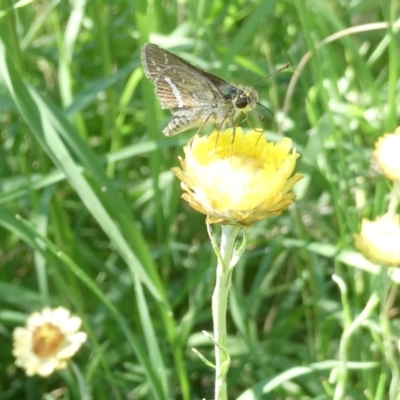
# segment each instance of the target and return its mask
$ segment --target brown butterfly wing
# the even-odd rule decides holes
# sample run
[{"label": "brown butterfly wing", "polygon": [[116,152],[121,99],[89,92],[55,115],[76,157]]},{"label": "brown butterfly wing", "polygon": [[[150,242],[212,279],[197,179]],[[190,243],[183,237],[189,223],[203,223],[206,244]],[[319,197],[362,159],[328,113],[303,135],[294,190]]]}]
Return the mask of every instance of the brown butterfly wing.
[{"label": "brown butterfly wing", "polygon": [[227,82],[215,76],[193,66],[171,53],[153,44],[145,44],[142,48],[142,62],[146,76],[152,81],[155,87],[155,91],[164,109],[197,108],[195,107],[203,108],[218,104],[223,100],[222,94],[216,85],[229,86]]}]

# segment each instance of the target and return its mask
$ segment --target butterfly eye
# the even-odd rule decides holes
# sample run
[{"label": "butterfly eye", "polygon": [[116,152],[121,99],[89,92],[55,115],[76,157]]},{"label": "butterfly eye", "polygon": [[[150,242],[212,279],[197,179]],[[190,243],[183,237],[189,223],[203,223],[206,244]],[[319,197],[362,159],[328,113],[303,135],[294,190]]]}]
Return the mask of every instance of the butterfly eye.
[{"label": "butterfly eye", "polygon": [[248,99],[245,97],[240,97],[235,101],[235,105],[238,109],[242,109],[245,108],[248,104]]}]

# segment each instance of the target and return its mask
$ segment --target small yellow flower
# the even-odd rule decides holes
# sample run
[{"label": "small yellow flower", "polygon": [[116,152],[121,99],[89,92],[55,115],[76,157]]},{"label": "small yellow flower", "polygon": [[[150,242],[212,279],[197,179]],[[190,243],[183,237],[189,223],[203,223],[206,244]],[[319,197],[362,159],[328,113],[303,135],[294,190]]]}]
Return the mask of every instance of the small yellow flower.
[{"label": "small yellow flower", "polygon": [[354,234],[355,245],[363,254],[366,258],[375,263],[383,265],[392,266],[400,265],[400,226],[399,215],[395,216],[390,214],[387,214],[373,221],[363,219],[362,226],[360,234]]},{"label": "small yellow flower", "polygon": [[50,375],[54,370],[66,368],[66,361],[74,355],[85,341],[87,337],[86,333],[78,332],[81,324],[81,319],[71,315],[70,311],[61,307],[55,309],[44,308],[41,313],[36,312],[30,315],[27,321],[25,328],[19,327],[15,328],[13,335],[14,346],[13,347],[13,354],[16,359],[15,364],[24,369],[27,375],[32,375],[37,374],[45,377]]},{"label": "small yellow flower", "polygon": [[393,134],[385,134],[379,138],[375,145],[374,157],[380,168],[383,174],[389,179],[394,180],[392,181],[400,180],[400,127],[398,127]]},{"label": "small yellow flower", "polygon": [[232,144],[232,129],[219,132],[215,131],[209,136],[196,136],[184,147],[185,159],[180,159],[181,168],[173,168],[174,172],[181,181],[181,185],[184,192],[182,198],[188,202],[191,207],[207,216],[207,223],[217,223],[248,226],[257,221],[279,214],[290,205],[295,196],[290,191],[295,183],[303,177],[298,174],[292,175],[298,156],[294,149],[291,154],[291,141],[288,137],[276,143],[265,141],[264,137],[260,137],[260,132],[254,131],[243,134],[242,128],[236,128],[234,140]]}]

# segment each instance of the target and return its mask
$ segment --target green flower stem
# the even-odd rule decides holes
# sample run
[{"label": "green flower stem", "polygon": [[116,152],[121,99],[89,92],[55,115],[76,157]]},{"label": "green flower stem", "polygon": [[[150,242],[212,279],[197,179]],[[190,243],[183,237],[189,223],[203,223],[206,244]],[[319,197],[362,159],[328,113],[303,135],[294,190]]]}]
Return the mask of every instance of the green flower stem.
[{"label": "green flower stem", "polygon": [[400,181],[394,181],[390,197],[388,208],[388,213],[395,215],[397,209],[400,202]]},{"label": "green flower stem", "polygon": [[90,400],[90,397],[87,391],[85,383],[85,380],[79,368],[75,363],[70,360],[69,362],[69,366],[70,366],[75,377],[77,382],[76,387],[79,391],[80,398],[83,400]]},{"label": "green flower stem", "polygon": [[227,384],[226,379],[230,363],[230,358],[226,350],[227,333],[226,326],[226,319],[228,296],[231,283],[231,272],[237,260],[235,252],[235,241],[240,228],[239,226],[223,225],[222,227],[220,248],[218,248],[210,229],[209,230],[211,241],[218,258],[218,262],[216,272],[216,280],[215,287],[212,298],[212,311],[214,332],[215,354],[215,400],[227,400]]},{"label": "green flower stem", "polygon": [[376,291],[373,292],[365,307],[357,317],[352,320],[350,302],[349,302],[347,286],[346,285],[342,278],[335,274],[331,277],[338,285],[341,293],[342,305],[344,318],[343,321],[344,328],[339,348],[339,354],[341,365],[336,372],[336,380],[337,382],[334,395],[332,400],[343,400],[346,396],[346,387],[348,380],[348,372],[347,363],[349,360],[349,350],[351,343],[352,335],[362,326],[363,322],[369,318],[376,307],[379,303],[380,299]]},{"label": "green flower stem", "polygon": [[384,266],[381,271],[381,307],[379,319],[382,331],[382,339],[384,346],[385,354],[387,363],[391,371],[391,380],[388,399],[394,399],[398,398],[400,377],[400,366],[398,360],[398,354],[395,342],[395,336],[392,332],[389,313],[390,310],[393,306],[394,299],[396,296],[396,287],[392,288],[388,273],[390,270]]}]

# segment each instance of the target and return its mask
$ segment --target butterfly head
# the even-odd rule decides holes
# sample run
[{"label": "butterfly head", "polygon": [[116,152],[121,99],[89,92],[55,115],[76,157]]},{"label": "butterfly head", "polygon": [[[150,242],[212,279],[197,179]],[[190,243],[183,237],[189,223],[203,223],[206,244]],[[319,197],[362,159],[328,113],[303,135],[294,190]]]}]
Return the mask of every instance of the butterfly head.
[{"label": "butterfly head", "polygon": [[251,87],[245,87],[237,90],[236,95],[233,99],[233,103],[237,110],[241,112],[248,112],[254,109],[258,101],[258,92]]}]

